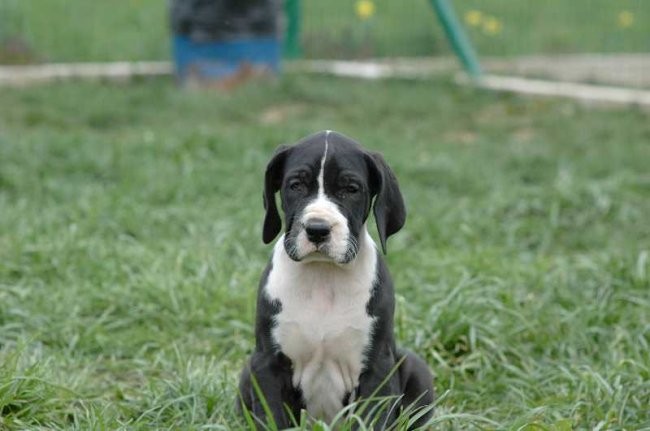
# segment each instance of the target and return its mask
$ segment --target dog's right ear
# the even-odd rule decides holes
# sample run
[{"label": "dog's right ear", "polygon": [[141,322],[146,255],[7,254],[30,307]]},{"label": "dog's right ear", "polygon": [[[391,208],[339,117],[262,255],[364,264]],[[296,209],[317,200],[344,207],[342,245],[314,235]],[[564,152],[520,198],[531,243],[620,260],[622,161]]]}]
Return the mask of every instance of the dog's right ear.
[{"label": "dog's right ear", "polygon": [[264,206],[266,212],[263,227],[263,242],[267,244],[274,240],[281,230],[282,225],[280,216],[276,205],[275,194],[280,190],[284,171],[284,166],[287,155],[290,149],[288,145],[282,145],[276,149],[276,151],[266,167],[263,198]]},{"label": "dog's right ear", "polygon": [[386,251],[386,244],[387,238],[401,229],[405,223],[406,215],[406,209],[396,176],[381,155],[382,154],[369,152],[366,156],[370,173],[372,193],[376,194],[373,207],[381,248],[385,255]]}]

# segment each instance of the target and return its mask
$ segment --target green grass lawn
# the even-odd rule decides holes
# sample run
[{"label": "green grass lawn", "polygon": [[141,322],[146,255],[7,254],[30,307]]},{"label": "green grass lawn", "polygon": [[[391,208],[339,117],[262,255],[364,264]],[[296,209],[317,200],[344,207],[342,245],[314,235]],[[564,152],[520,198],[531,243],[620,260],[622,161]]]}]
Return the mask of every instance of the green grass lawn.
[{"label": "green grass lawn", "polygon": [[[69,61],[145,60],[168,59],[170,54],[167,9],[167,1],[158,0],[0,0],[0,63],[12,61],[8,53],[3,54],[3,40],[19,38],[28,48],[27,58],[33,61]],[[468,31],[480,54],[488,56],[553,53],[650,52],[650,37],[646,26],[650,19],[650,7],[647,0],[495,0],[465,0],[453,2],[462,21],[470,11],[479,11],[480,19],[468,23]],[[375,12],[369,20],[362,22],[355,14],[355,2],[348,0],[303,0],[302,39],[305,58],[337,58],[344,57],[448,55],[450,50],[428,0],[395,1],[391,0],[374,0]]]},{"label": "green grass lawn", "polygon": [[178,91],[169,80],[154,80],[125,85],[71,83],[0,92],[0,429],[239,429],[233,409],[238,373],[253,345],[254,304],[258,279],[271,250],[261,242],[263,168],[275,147],[325,127],[339,130],[382,152],[399,176],[409,212],[406,228],[390,240],[387,259],[397,287],[396,329],[400,343],[423,355],[436,372],[439,401],[435,415],[440,429],[579,430],[634,430],[650,428],[650,123],[647,113],[635,110],[588,110],[569,102],[523,99],[459,88],[446,82],[362,81],[293,75],[267,85],[255,85],[227,95]]},{"label": "green grass lawn", "polygon": [[[485,56],[505,56],[558,53],[650,52],[650,36],[646,26],[650,19],[650,6],[646,0],[543,0],[465,0],[451,1],[479,54]],[[374,0],[375,14],[364,23],[355,16],[355,3],[348,0],[331,0],[324,2],[313,0],[304,0],[303,45],[306,56],[319,58],[369,56],[414,56],[449,55],[450,49],[429,0],[396,1],[392,0]],[[480,13],[479,19],[469,19],[468,12]],[[627,15],[621,26],[621,13]]]}]

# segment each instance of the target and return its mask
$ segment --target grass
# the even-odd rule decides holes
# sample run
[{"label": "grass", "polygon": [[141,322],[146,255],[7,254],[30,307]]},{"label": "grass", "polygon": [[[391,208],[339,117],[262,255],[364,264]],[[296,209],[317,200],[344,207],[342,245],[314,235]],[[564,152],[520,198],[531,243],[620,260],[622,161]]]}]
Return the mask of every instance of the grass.
[{"label": "grass", "polygon": [[[482,17],[472,24],[466,23],[468,33],[479,54],[486,56],[507,56],[555,53],[646,52],[650,49],[650,39],[643,23],[650,21],[650,8],[644,0],[623,0],[614,2],[607,0],[549,0],[542,2],[531,0],[466,0],[452,2],[461,21],[465,21],[468,11],[479,11]],[[304,10],[303,42],[306,56],[319,58],[383,56],[424,56],[450,54],[450,49],[429,0],[412,0],[405,3],[388,0],[375,0],[375,14],[364,23],[355,16],[354,2],[346,0],[334,0],[323,2],[303,0]],[[631,14],[633,21],[623,28],[619,24],[619,15],[624,11]],[[496,21],[498,28],[490,27],[489,21]]]},{"label": "grass", "polygon": [[422,354],[436,372],[439,397],[435,421],[440,429],[591,429],[650,429],[650,261],[650,176],[650,124],[647,113],[635,110],[588,110],[569,102],[523,99],[455,87],[447,82],[403,81],[368,82],[290,75],[267,85],[255,85],[227,95],[179,91],[166,79],[123,85],[75,83],[2,91],[0,100],[0,429],[236,429],[245,425],[232,412],[238,373],[253,345],[254,302],[258,278],[271,250],[261,242],[261,185],[264,166],[275,146],[319,129],[334,128],[383,153],[399,176],[410,214],[405,229],[389,241],[387,259],[397,286],[396,330],[400,343]]},{"label": "grass", "polygon": [[[146,60],[167,59],[170,53],[166,2],[158,0],[131,0],[121,2],[118,8],[111,0],[0,0],[0,62],[24,61],[66,61]],[[650,40],[644,23],[650,22],[650,8],[645,0],[550,0],[544,1],[467,0],[454,3],[461,21],[469,11],[479,11],[483,18],[468,26],[468,33],[482,56],[504,56],[548,53],[649,52]],[[302,38],[305,58],[367,57],[372,56],[416,56],[450,54],[450,50],[428,0],[412,0],[406,5],[390,0],[375,0],[375,14],[364,23],[355,16],[355,3],[348,0],[327,1],[303,0]],[[23,41],[17,54],[7,48],[3,59],[2,40],[16,39]],[[623,27],[620,23],[620,13],[631,14]],[[498,22],[497,27],[490,27],[490,22]]]},{"label": "grass", "polygon": [[[541,2],[532,0],[514,1],[492,0],[468,0],[456,2],[459,14],[464,18],[469,11],[482,11],[483,18],[475,25],[467,24],[469,34],[476,46],[478,52],[484,55],[505,56],[558,53],[607,53],[636,52],[647,53],[650,49],[650,39],[643,23],[650,21],[650,8],[647,2],[640,0],[622,0],[613,2],[606,0],[580,0],[576,1],[548,0]],[[490,30],[489,22],[491,17],[501,24],[501,31]],[[629,15],[630,20],[626,25],[624,15]]]},{"label": "grass", "polygon": [[168,58],[170,51],[167,10],[167,2],[158,0],[125,0],[117,4],[110,0],[85,1],[81,0],[0,0],[0,63],[2,63],[2,40],[17,39],[24,41],[24,56],[35,62],[115,61],[155,60]]}]

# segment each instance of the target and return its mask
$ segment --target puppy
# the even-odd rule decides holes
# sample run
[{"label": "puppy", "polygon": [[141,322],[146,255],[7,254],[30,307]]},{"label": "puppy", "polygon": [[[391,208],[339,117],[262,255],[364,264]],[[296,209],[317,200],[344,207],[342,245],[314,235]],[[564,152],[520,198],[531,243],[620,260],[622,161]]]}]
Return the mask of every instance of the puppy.
[{"label": "puppy", "polygon": [[[382,429],[391,425],[402,409],[409,407],[411,412],[431,406],[434,398],[432,374],[424,361],[414,354],[396,347],[393,331],[394,289],[388,270],[367,229],[367,221],[372,208],[382,250],[386,251],[386,239],[401,229],[405,222],[406,211],[397,180],[381,155],[367,151],[351,139],[333,131],[323,131],[307,137],[292,146],[279,146],[266,168],[263,198],[266,211],[263,228],[263,241],[268,244],[282,231],[282,221],[276,205],[275,195],[279,190],[284,218],[284,233],[275,244],[272,257],[262,276],[258,291],[255,350],[240,376],[240,408],[245,408],[263,425],[270,420],[260,398],[261,394],[278,428],[290,427],[292,417],[299,418],[301,409],[305,409],[310,416],[330,422],[348,403],[373,397],[394,397],[394,401],[382,412],[375,425]],[[422,426],[432,413],[429,407],[428,412],[417,420],[413,427]]]}]

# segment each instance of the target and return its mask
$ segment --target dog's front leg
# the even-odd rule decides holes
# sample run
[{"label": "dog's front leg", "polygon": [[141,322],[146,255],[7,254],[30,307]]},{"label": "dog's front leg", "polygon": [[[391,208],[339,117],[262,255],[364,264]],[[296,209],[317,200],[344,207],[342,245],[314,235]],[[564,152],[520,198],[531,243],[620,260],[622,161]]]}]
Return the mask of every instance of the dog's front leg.
[{"label": "dog's front leg", "polygon": [[293,388],[291,381],[291,369],[287,358],[280,354],[261,352],[256,352],[251,357],[241,373],[239,388],[243,404],[238,407],[247,409],[253,416],[259,429],[265,429],[259,425],[267,425],[271,423],[271,419],[266,412],[270,413],[278,429],[288,428],[291,424],[291,420],[288,409],[295,417],[299,416],[301,399],[300,393]]},{"label": "dog's front leg", "polygon": [[400,399],[399,380],[396,370],[396,364],[393,355],[387,355],[374,361],[371,366],[361,374],[357,393],[358,393],[360,406],[363,410],[361,414],[367,424],[374,423],[374,429],[379,430],[383,430],[392,425],[396,418],[399,411]]}]

